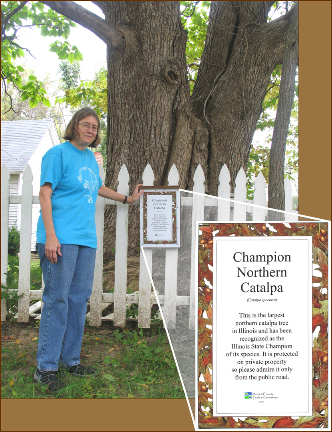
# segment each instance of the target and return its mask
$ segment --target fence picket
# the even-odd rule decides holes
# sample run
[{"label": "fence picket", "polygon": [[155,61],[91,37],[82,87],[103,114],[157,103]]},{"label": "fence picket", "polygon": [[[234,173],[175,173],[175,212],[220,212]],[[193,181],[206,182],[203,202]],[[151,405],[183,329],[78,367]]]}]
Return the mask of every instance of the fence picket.
[{"label": "fence picket", "polygon": [[[178,249],[176,248],[173,249],[169,248],[165,252],[165,292],[163,313],[167,325],[169,329],[175,328],[176,320],[176,309],[177,287],[178,265]],[[179,176],[178,171],[175,165],[173,164],[169,173],[168,180],[168,186],[177,186],[179,183]]]},{"label": "fence picket", "polygon": [[[148,267],[152,274],[152,248],[145,248],[144,251],[147,262],[147,267],[144,261],[142,250],[140,250],[140,262],[139,285],[139,294],[138,317],[138,326],[142,328],[149,328],[151,319],[151,283],[148,271]],[[153,186],[154,180],[154,173],[149,163],[144,170],[142,178],[143,182],[143,186]]]},{"label": "fence picket", "polygon": [[[8,239],[9,217],[9,202],[10,188],[9,183],[10,175],[7,166],[3,165],[1,169],[1,284],[7,287],[7,279],[6,275],[8,266]],[[1,321],[6,320],[7,308],[7,303],[5,298],[1,302]]]},{"label": "fence picket", "polygon": [[169,172],[168,179],[168,185],[171,186],[178,186],[179,184],[179,174],[177,169],[175,165],[176,164],[173,164]]},{"label": "fence picket", "polygon": [[[246,196],[247,192],[246,187],[246,176],[244,171],[242,167],[241,167],[237,175],[235,182],[236,186],[235,185],[234,198],[234,210],[233,221],[246,221]],[[238,203],[242,201],[244,204]]]},{"label": "fence picket", "polygon": [[[266,196],[265,192],[266,184],[263,174],[260,172],[257,177],[255,181],[254,200],[254,205],[258,205],[261,206],[266,207]],[[265,221],[266,210],[263,208],[255,208],[254,206],[253,211],[253,221]]]},{"label": "fence picket", "polygon": [[28,164],[24,170],[23,177],[21,208],[21,218],[22,222],[21,226],[20,239],[19,271],[18,288],[18,294],[23,296],[18,299],[18,320],[21,322],[29,322],[30,291],[30,272],[31,250],[32,215],[32,202],[33,198],[32,173],[30,166]]},{"label": "fence picket", "polygon": [[[97,229],[97,246],[95,267],[94,274],[94,280],[93,284],[92,293],[90,297],[90,305],[89,324],[92,326],[101,326],[102,304],[103,268],[103,244],[104,222],[104,211],[105,199],[100,196],[97,197],[96,206],[95,221]],[[104,182],[104,172],[101,166],[99,166],[99,175]]]},{"label": "fence picket", "polygon": [[[128,205],[124,205],[120,202],[117,206],[116,231],[115,260],[115,274],[114,297],[114,325],[121,327],[124,327],[126,323],[126,302],[127,280],[127,262],[128,240]],[[125,165],[122,165],[118,178],[119,183],[117,191],[127,196],[129,195],[129,181],[130,179],[128,171]]]},{"label": "fence picket", "polygon": [[226,165],[224,164],[220,172],[219,178],[218,197],[226,199],[224,200],[218,200],[218,219],[221,221],[225,221],[230,220],[230,201],[228,201],[230,198],[230,174],[228,169]]},{"label": "fence picket", "polygon": [[[201,164],[197,166],[194,176],[194,181],[193,192],[197,192],[193,194],[192,219],[192,228],[191,251],[191,269],[190,292],[190,300],[189,323],[189,329],[195,329],[196,316],[195,305],[197,292],[196,281],[196,273],[195,275],[197,245],[196,244],[196,232],[197,228],[196,223],[198,221],[203,221],[204,217],[205,185],[204,186],[205,178],[204,173]],[[198,195],[197,193],[201,194],[203,195]]]},{"label": "fence picket", "polygon": [[[285,211],[287,212],[291,212],[292,210],[292,189],[290,181],[287,177],[284,181],[285,199]],[[285,221],[289,221],[296,220],[298,219],[296,215],[296,218],[295,215],[285,214]]]}]

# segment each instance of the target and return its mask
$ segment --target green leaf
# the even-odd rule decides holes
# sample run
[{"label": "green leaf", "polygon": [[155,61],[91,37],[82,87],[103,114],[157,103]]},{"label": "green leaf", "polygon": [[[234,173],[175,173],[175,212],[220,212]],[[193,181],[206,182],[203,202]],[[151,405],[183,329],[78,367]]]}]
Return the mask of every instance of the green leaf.
[{"label": "green leaf", "polygon": [[42,26],[41,33],[42,37],[43,35],[44,37],[49,35],[49,30],[46,26]]},{"label": "green leaf", "polygon": [[69,26],[65,26],[62,33],[63,33],[63,37],[68,38],[68,37],[70,33],[70,28]]},{"label": "green leaf", "polygon": [[33,75],[30,75],[29,78],[30,81],[34,81],[37,80],[37,77]]},{"label": "green leaf", "polygon": [[32,98],[29,100],[29,104],[30,108],[33,108],[37,106],[38,104],[38,100],[34,98]]},{"label": "green leaf", "polygon": [[72,64],[75,60],[75,53],[71,52],[69,53],[68,54],[68,61]]},{"label": "green leaf", "polygon": [[84,60],[83,59],[83,55],[77,50],[76,52],[75,50],[75,60],[80,61]]},{"label": "green leaf", "polygon": [[56,37],[58,35],[58,31],[56,27],[53,28],[53,29],[49,31],[49,34],[52,36]]},{"label": "green leaf", "polygon": [[51,107],[51,104],[49,100],[45,98],[42,99],[43,104],[47,106],[47,107]]},{"label": "green leaf", "polygon": [[111,364],[112,362],[112,358],[111,360],[110,356],[106,356],[103,360],[103,363],[107,364]]},{"label": "green leaf", "polygon": [[41,2],[36,2],[35,4],[38,9],[42,12],[44,9],[44,4],[40,3]]},{"label": "green leaf", "polygon": [[21,66],[19,65],[18,64],[17,68],[19,72],[24,72],[25,69]]},{"label": "green leaf", "polygon": [[63,60],[67,59],[68,55],[68,54],[66,50],[63,50],[59,52],[58,55],[59,59]]},{"label": "green leaf", "polygon": [[110,374],[103,374],[103,378],[109,381],[116,381],[116,378]]},{"label": "green leaf", "polygon": [[58,53],[60,51],[60,47],[55,43],[50,45],[51,49],[50,47],[49,51]]},{"label": "green leaf", "polygon": [[24,19],[22,20],[27,20],[28,16],[28,12],[23,10],[21,10],[20,13],[20,18]]}]

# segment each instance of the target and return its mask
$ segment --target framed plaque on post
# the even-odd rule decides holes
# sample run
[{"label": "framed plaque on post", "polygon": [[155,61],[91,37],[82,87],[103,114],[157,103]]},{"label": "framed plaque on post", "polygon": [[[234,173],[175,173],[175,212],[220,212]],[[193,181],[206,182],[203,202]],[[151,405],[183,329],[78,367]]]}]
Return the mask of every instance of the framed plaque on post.
[{"label": "framed plaque on post", "polygon": [[172,186],[162,186],[156,187],[143,186],[144,192],[140,198],[140,245],[150,247],[180,247],[180,197],[179,188]]}]

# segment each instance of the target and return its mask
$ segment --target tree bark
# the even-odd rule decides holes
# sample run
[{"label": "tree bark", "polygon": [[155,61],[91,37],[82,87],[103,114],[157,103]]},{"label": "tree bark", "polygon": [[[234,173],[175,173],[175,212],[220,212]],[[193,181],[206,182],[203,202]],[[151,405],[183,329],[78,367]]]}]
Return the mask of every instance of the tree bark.
[{"label": "tree bark", "polygon": [[[285,153],[288,131],[294,97],[296,70],[298,63],[298,7],[296,3],[294,8],[289,30],[287,34],[285,50],[282,63],[282,75],[280,84],[278,108],[273,133],[269,165],[269,196],[268,207],[281,210],[284,210],[285,203],[284,182],[284,175]],[[281,213],[277,212],[273,212],[269,217],[277,221]]]}]

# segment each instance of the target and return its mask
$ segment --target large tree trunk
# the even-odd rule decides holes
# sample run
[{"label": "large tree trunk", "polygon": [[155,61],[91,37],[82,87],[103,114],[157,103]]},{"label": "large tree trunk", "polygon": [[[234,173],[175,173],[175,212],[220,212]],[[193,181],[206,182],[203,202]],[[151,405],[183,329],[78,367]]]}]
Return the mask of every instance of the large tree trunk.
[{"label": "large tree trunk", "polygon": [[[252,140],[272,71],[283,61],[288,31],[291,27],[291,35],[297,34],[297,17],[292,10],[283,16],[271,22],[267,21],[268,13],[273,3],[268,1],[217,1],[212,3],[205,47],[193,93],[190,98],[185,59],[186,35],[181,23],[179,2],[129,1],[95,1],[105,14],[105,21],[85,11],[74,2],[43,1],[49,6],[88,28],[108,43],[108,162],[106,178],[106,185],[116,190],[118,174],[122,164],[126,164],[130,177],[130,189],[141,181],[144,168],[149,162],[154,172],[156,185],[166,185],[168,172],[174,162],[180,173],[179,187],[191,190],[193,185],[193,175],[198,164],[202,166],[206,179],[206,193],[217,195],[219,171],[226,163],[231,173],[231,184],[234,188],[236,175],[241,167],[246,168]],[[108,209],[105,215],[105,258],[109,258],[115,235],[114,210]],[[131,208],[129,219],[129,236],[132,252],[138,244],[138,208]]]},{"label": "large tree trunk", "polygon": [[[144,168],[150,163],[154,173],[156,185],[166,185],[169,170],[174,162],[179,170],[181,188],[186,188],[192,157],[192,150],[195,139],[195,127],[199,124],[192,114],[186,68],[185,48],[186,44],[186,34],[182,26],[179,13],[179,4],[175,2],[120,2],[105,2],[103,7],[106,21],[121,31],[125,38],[126,48],[123,56],[109,46],[108,67],[108,156],[109,162],[106,174],[106,184],[112,188],[117,188],[117,177],[122,165],[126,164],[131,177],[130,188],[141,182]],[[130,209],[129,224],[133,250],[138,245],[139,221],[137,206]],[[114,210],[110,208],[105,213],[105,244],[110,244],[114,235]]]}]

